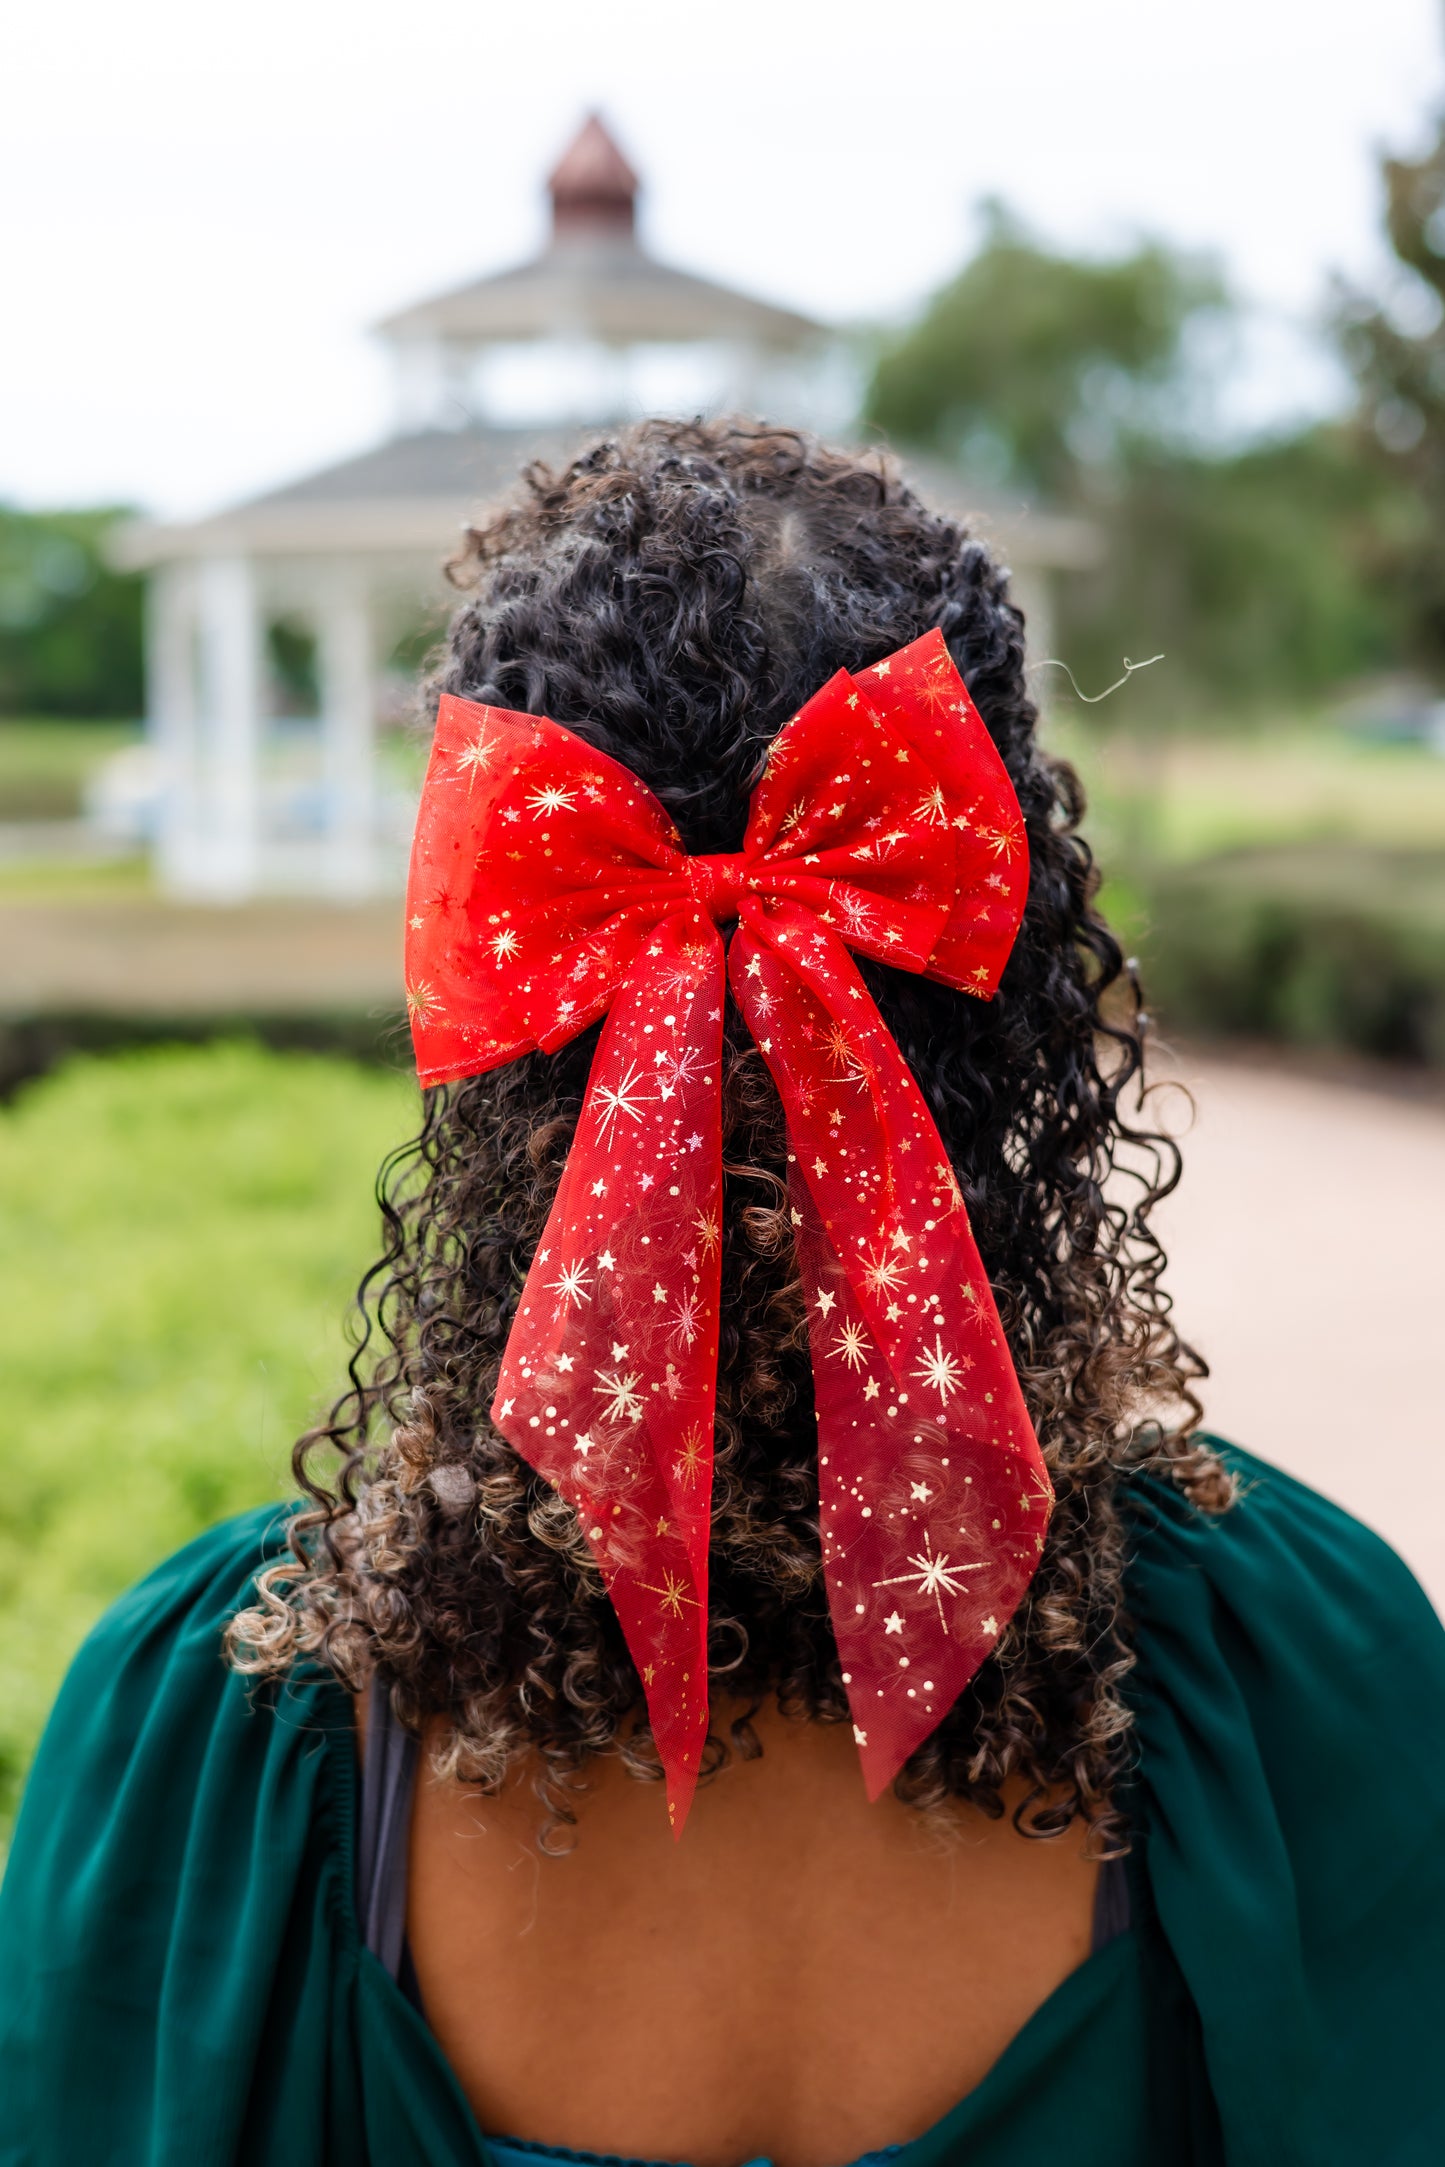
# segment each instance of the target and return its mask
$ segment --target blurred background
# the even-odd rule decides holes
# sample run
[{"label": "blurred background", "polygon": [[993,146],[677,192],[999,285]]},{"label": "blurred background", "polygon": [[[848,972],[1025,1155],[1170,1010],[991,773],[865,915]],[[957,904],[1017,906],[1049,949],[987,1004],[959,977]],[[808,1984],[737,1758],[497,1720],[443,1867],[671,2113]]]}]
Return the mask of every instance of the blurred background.
[{"label": "blurred background", "polygon": [[1360,1512],[1445,1596],[1438,1233],[1445,1169],[1445,29],[1436,0],[1220,0],[1203,15],[1132,0],[1017,0],[1005,11],[953,0],[735,2],[722,18],[649,0],[506,10],[445,0],[257,0],[240,16],[163,0],[80,1],[8,24],[0,406],[0,1282],[6,1417],[0,1487],[0,1811],[13,1798],[42,1715],[77,1638],[113,1593],[213,1518],[286,1490],[289,1446],[339,1377],[344,1303],[375,1244],[374,1168],[417,1118],[399,1025],[399,891],[425,742],[413,716],[417,672],[447,620],[444,558],[523,459],[628,413],[736,407],[894,446],[932,499],[969,516],[1012,566],[1048,738],[1084,772],[1107,904],[1142,959],[1158,1040],[1156,1112],[1184,1139],[1186,1178],[1163,1212],[1180,1325],[1210,1361],[1209,1421]]}]

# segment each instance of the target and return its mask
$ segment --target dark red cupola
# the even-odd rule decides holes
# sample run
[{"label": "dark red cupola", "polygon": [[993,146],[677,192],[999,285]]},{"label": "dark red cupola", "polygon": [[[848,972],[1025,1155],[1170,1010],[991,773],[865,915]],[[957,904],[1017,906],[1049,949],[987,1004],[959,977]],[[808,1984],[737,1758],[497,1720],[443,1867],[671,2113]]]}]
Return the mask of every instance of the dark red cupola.
[{"label": "dark red cupola", "polygon": [[581,239],[634,239],[638,179],[596,112],[588,117],[549,177],[554,241],[563,242]]}]

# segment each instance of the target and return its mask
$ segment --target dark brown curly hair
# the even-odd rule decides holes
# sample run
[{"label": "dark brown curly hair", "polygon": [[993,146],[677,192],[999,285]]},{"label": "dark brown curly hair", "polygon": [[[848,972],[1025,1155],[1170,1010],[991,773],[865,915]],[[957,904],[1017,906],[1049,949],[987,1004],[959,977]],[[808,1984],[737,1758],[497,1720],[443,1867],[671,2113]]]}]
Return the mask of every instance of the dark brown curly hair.
[{"label": "dark brown curly hair", "polygon": [[[1138,985],[1092,902],[1096,884],[1075,773],[1040,749],[1024,672],[1023,621],[988,550],[919,502],[883,453],[828,447],[793,431],[725,420],[642,424],[595,443],[561,471],[531,467],[515,501],[472,531],[452,576],[470,591],[431,689],[557,719],[637,772],[664,802],[692,852],[737,851],[752,783],[777,729],[840,665],[856,671],[938,626],[1007,764],[1027,825],[1033,867],[1024,924],[995,1000],[985,1005],[924,979],[863,962],[870,988],[924,1092],[957,1171],[1058,1497],[1032,1589],[992,1659],[896,1779],[897,1794],[920,1807],[965,1798],[998,1815],[1006,1781],[1024,1779],[1019,1826],[1045,1836],[1084,1816],[1102,1849],[1127,1840],[1117,1794],[1130,1757],[1121,1483],[1142,1465],[1170,1476],[1202,1510],[1229,1503],[1229,1476],[1194,1436],[1201,1364],[1174,1332],[1148,1212],[1179,1176],[1176,1146],[1123,1114],[1143,1085]],[[262,1676],[317,1657],[354,1690],[379,1665],[404,1723],[439,1717],[445,1771],[491,1789],[528,1756],[555,1841],[591,1757],[615,1753],[639,1777],[660,1773],[636,1674],[575,1515],[490,1426],[487,1414],[513,1311],[573,1136],[596,1031],[559,1051],[427,1094],[421,1134],[382,1169],[383,1254],[362,1285],[350,1388],[295,1449],[295,1474],[310,1503],[292,1522],[290,1549],[229,1633],[232,1662]],[[831,1723],[849,1718],[821,1575],[811,1377],[787,1207],[784,1120],[767,1072],[730,1007],[724,1089],[726,1205],[711,1574],[710,1677],[740,1716],[709,1740],[705,1772],[758,1747],[745,1715],[771,1698],[788,1714]]]}]

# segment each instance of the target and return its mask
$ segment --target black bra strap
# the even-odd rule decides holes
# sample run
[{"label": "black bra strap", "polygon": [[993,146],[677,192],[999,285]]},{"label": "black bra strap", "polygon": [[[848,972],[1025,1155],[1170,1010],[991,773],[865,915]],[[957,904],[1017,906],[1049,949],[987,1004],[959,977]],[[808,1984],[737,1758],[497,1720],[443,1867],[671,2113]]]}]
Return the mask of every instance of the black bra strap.
[{"label": "black bra strap", "polygon": [[395,1980],[399,1975],[404,1950],[407,1883],[407,1847],[418,1740],[398,1723],[392,1711],[389,1687],[379,1672],[374,1672],[368,1690],[368,1719],[362,1780],[357,1860],[357,1908],[363,1942]]}]

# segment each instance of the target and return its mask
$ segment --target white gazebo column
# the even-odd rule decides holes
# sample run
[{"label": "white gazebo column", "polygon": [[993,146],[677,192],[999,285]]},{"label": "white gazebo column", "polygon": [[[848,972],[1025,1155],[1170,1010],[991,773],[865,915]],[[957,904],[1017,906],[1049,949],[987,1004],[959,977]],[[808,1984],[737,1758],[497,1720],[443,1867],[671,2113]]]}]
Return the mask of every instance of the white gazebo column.
[{"label": "white gazebo column", "polygon": [[359,898],[373,893],[377,884],[375,742],[376,697],[373,623],[364,575],[337,567],[330,575],[318,600],[317,625],[326,820],[322,881],[327,890],[340,898]]},{"label": "white gazebo column", "polygon": [[158,766],[159,797],[155,840],[157,874],[164,889],[181,894],[189,887],[195,848],[198,816],[197,616],[194,567],[182,559],[157,566],[148,586],[146,623],[147,735]]},{"label": "white gazebo column", "polygon": [[256,893],[261,877],[261,672],[260,629],[253,564],[244,555],[202,559],[198,568],[197,605],[200,689],[195,833],[186,848],[186,892],[216,901],[240,901]]}]

